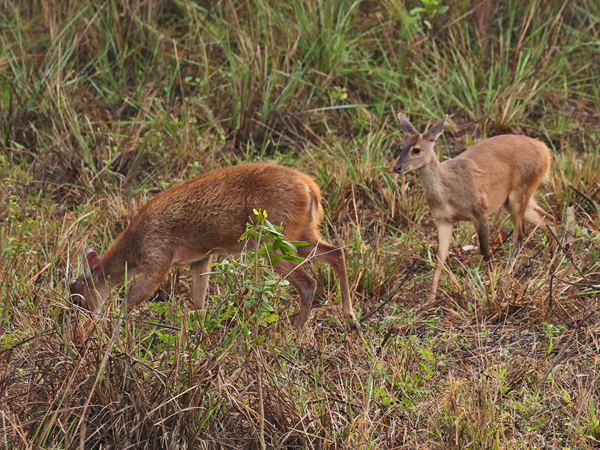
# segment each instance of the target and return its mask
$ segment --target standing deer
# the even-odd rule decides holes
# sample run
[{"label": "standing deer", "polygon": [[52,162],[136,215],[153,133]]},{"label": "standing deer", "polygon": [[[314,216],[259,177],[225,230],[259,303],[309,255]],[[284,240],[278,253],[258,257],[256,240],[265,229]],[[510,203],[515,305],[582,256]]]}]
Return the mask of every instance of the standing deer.
[{"label": "standing deer", "polygon": [[[416,170],[423,186],[426,200],[437,225],[438,235],[437,262],[428,302],[433,301],[448,252],[454,224],[460,221],[471,221],[477,229],[481,252],[486,262],[491,256],[489,245],[489,215],[503,205],[509,213],[514,226],[514,239],[508,265],[510,269],[521,247],[524,234],[524,221],[539,227],[549,227],[554,232],[555,219],[537,205],[534,196],[537,188],[549,174],[551,158],[549,147],[539,141],[528,137],[516,135],[500,135],[485,140],[474,145],[453,159],[440,162],[434,150],[435,143],[442,132],[447,115],[431,127],[425,134],[421,135],[403,114],[398,115],[405,138],[402,144],[400,156],[393,169],[395,173],[402,174]],[[556,248],[555,240],[549,235],[553,254]]]},{"label": "standing deer", "polygon": [[[109,285],[123,284],[126,275],[135,279],[127,294],[127,304],[129,310],[149,297],[159,286],[172,266],[186,263],[191,266],[193,307],[198,310],[204,308],[209,279],[208,271],[215,254],[240,253],[246,243],[238,241],[255,209],[267,211],[270,222],[282,225],[285,239],[292,241],[305,241],[309,244],[298,248],[298,255],[330,263],[339,280],[344,315],[352,328],[358,331],[360,327],[352,307],[343,250],[322,241],[318,229],[323,216],[320,189],[312,178],[291,168],[269,163],[251,163],[219,169],[194,179],[180,183],[157,195],[145,205],[101,257],[90,247],[86,248],[86,261],[84,273],[71,282],[70,289],[75,303],[94,312],[108,297]],[[286,277],[300,294],[300,310],[296,326],[301,329],[308,319],[316,287],[315,281],[307,274],[302,264],[281,259],[274,267],[278,273]]]}]

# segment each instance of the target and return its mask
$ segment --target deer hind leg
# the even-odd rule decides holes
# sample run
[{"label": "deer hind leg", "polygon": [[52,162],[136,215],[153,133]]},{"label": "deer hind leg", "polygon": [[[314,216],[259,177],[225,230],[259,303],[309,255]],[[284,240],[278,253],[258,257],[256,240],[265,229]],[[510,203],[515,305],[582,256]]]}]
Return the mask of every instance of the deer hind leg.
[{"label": "deer hind leg", "polygon": [[194,309],[199,310],[204,309],[205,305],[205,300],[208,288],[210,277],[210,275],[206,274],[210,269],[213,259],[213,255],[211,254],[203,259],[195,262],[190,265],[190,267],[192,278],[192,297],[193,301],[192,304]]},{"label": "deer hind leg", "polygon": [[505,205],[510,215],[513,226],[513,245],[510,253],[508,265],[509,271],[512,271],[514,264],[522,246],[524,234],[524,217],[527,206],[524,200],[528,197],[525,193],[517,191],[513,191],[509,195]]},{"label": "deer hind leg", "polygon": [[353,309],[348,280],[345,259],[343,249],[329,244],[321,240],[317,232],[312,232],[308,238],[302,239],[310,243],[306,246],[297,248],[299,255],[306,258],[310,257],[311,260],[327,262],[333,269],[339,281],[342,299],[342,305],[344,316],[349,322],[350,328],[356,331],[360,331],[360,324],[356,319],[356,315]]},{"label": "deer hind leg", "polygon": [[298,292],[300,296],[300,311],[295,325],[300,331],[308,319],[312,305],[316,286],[315,281],[308,275],[303,267],[297,263],[285,260],[282,260],[273,266],[277,272],[285,279],[287,279]]},{"label": "deer hind leg", "polygon": [[452,236],[453,226],[451,223],[437,223],[438,237],[437,262],[433,280],[427,299],[428,303],[435,300],[436,293],[442,270],[445,266],[445,261],[447,257]]},{"label": "deer hind leg", "polygon": [[478,218],[475,224],[477,229],[478,237],[480,245],[480,250],[482,254],[485,261],[489,261],[491,256],[489,244],[489,220],[487,216],[483,216]]},{"label": "deer hind leg", "polygon": [[[556,219],[549,213],[543,210],[532,197],[527,206],[524,216],[525,221],[537,227],[545,229],[545,232],[548,227],[556,236],[555,224],[556,226]],[[549,230],[548,232],[548,237],[551,248],[551,257],[553,256],[557,248],[557,243]]]}]

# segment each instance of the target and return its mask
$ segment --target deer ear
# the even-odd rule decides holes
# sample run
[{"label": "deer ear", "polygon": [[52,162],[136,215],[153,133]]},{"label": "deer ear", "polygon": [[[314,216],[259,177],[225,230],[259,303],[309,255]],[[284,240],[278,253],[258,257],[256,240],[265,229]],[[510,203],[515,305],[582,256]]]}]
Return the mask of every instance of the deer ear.
[{"label": "deer ear", "polygon": [[401,113],[398,113],[398,118],[401,124],[401,127],[404,134],[418,134],[418,133],[406,116]]},{"label": "deer ear", "polygon": [[97,252],[91,246],[87,246],[85,250],[86,260],[84,263],[84,271],[86,275],[90,276],[96,276],[100,274],[102,270],[102,266],[100,258]]},{"label": "deer ear", "polygon": [[445,122],[449,115],[445,115],[442,119],[437,122],[423,135],[423,139],[432,142],[436,142],[438,138],[443,132]]}]

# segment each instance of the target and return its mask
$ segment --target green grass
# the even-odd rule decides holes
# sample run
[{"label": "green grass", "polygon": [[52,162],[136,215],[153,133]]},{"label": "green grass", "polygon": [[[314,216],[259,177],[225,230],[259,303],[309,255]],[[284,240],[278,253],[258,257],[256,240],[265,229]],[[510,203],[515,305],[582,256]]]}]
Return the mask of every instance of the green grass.
[{"label": "green grass", "polygon": [[[600,118],[600,5],[595,2],[372,1],[239,1],[6,2],[0,5],[0,448],[260,448],[263,439],[267,448],[450,448],[454,449],[595,448],[600,440],[597,314],[578,322],[597,307],[597,288],[587,288],[577,268],[593,283],[599,282]],[[173,184],[230,164],[268,160],[292,166],[313,176],[323,191],[326,218],[321,231],[326,240],[347,246],[347,262],[356,313],[364,317],[391,297],[390,302],[363,323],[363,336],[345,334],[335,278],[326,266],[311,266],[319,285],[316,304],[303,337],[295,337],[287,319],[298,309],[297,296],[262,262],[247,255],[218,265],[211,284],[208,318],[182,307],[191,294],[187,269],[176,269],[167,277],[155,299],[119,321],[117,311],[125,289],[116,290],[85,349],[76,345],[77,325],[86,323],[68,299],[68,280],[79,273],[86,243],[105,249],[146,201]],[[442,306],[422,309],[435,258],[435,227],[415,176],[397,177],[389,171],[399,151],[396,114],[403,111],[420,130],[447,114],[451,115],[437,149],[442,158],[451,158],[476,141],[502,133],[520,133],[543,140],[555,153],[550,177],[537,199],[559,219],[559,232],[574,265],[561,252],[557,278],[551,279],[545,236],[536,232],[527,242],[513,274],[505,271],[511,225],[503,214],[493,217],[491,230],[495,260],[486,266],[477,252],[462,249],[476,242],[473,225],[463,224],[455,229],[448,272],[442,276],[439,294]],[[266,295],[278,322],[268,327],[252,318],[258,308],[249,295]],[[414,268],[403,288],[396,289],[414,262]],[[574,209],[574,223],[566,224],[568,206]]]}]

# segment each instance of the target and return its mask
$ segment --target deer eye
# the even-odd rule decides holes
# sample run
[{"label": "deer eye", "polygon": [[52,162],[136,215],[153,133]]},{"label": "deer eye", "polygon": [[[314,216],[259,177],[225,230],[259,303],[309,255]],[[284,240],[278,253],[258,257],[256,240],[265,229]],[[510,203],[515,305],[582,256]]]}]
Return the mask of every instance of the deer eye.
[{"label": "deer eye", "polygon": [[413,148],[413,154],[418,154],[422,151],[421,150],[420,148]]}]

